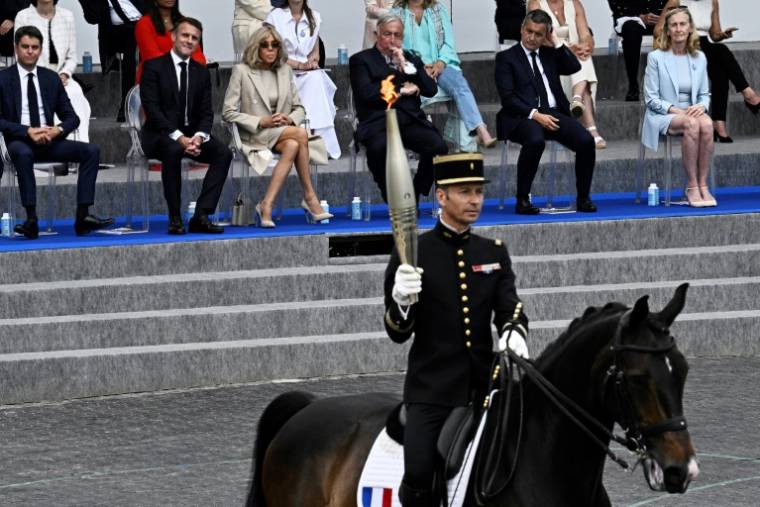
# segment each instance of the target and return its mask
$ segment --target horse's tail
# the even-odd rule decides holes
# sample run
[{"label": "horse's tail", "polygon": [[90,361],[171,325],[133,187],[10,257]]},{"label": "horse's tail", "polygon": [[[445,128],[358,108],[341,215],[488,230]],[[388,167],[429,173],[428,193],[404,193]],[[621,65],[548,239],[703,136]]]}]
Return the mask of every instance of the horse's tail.
[{"label": "horse's tail", "polygon": [[265,409],[259,421],[253,456],[253,465],[254,469],[248,497],[245,507],[265,507],[262,483],[262,471],[264,459],[267,449],[277,433],[288,420],[314,400],[314,395],[304,392],[292,391],[283,394],[274,399]]}]

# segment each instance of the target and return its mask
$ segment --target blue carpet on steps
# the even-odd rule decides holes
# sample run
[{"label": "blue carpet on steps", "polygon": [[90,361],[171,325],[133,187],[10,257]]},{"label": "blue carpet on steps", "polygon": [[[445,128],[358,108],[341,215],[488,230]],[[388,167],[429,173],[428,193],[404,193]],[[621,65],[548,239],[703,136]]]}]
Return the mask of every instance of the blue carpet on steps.
[{"label": "blue carpet on steps", "polygon": [[[346,208],[336,207],[330,209],[337,216],[328,224],[307,225],[301,209],[287,209],[275,229],[263,229],[255,227],[226,227],[224,233],[219,235],[189,234],[182,236],[169,236],[166,232],[167,221],[165,216],[151,216],[150,231],[142,234],[118,235],[94,233],[81,237],[74,235],[72,219],[55,222],[56,235],[42,236],[37,240],[31,241],[21,237],[10,238],[0,237],[0,252],[72,248],[119,246],[173,242],[227,240],[242,238],[260,238],[320,234],[343,235],[391,232],[386,205],[373,205],[371,221],[352,221],[346,215]],[[644,194],[642,204],[634,204],[632,193],[594,194],[593,198],[599,209],[598,213],[567,213],[527,216],[514,214],[514,198],[507,201],[503,210],[499,210],[496,200],[488,199],[477,225],[482,226],[589,221],[620,220],[750,213],[760,213],[760,187],[720,188],[716,194],[719,206],[711,208],[693,208],[675,203],[683,197],[680,193],[674,193],[674,205],[649,207]],[[430,203],[422,203],[422,214],[418,224],[422,230],[433,226],[434,220],[430,213]],[[554,200],[557,206],[568,205],[570,199],[566,196]],[[533,203],[541,207],[545,202],[538,196]]]}]

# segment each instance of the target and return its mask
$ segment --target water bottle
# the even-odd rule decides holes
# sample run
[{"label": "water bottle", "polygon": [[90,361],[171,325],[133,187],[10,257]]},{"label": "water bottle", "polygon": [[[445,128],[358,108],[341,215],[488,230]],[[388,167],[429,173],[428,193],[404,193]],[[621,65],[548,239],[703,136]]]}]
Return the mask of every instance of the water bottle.
[{"label": "water bottle", "polygon": [[[321,207],[323,208],[326,213],[329,213],[329,205],[327,201],[325,200],[321,200],[320,203]],[[331,223],[329,218],[320,221],[321,224],[327,224]]]},{"label": "water bottle", "polygon": [[608,55],[618,55],[618,37],[617,33],[613,30],[610,35],[608,42]]},{"label": "water bottle", "polygon": [[659,206],[659,189],[656,183],[651,183],[648,188],[648,206]]},{"label": "water bottle", "polygon": [[1,227],[1,232],[2,236],[7,237],[11,237],[11,219],[9,213],[5,211],[0,219]]},{"label": "water bottle", "polygon": [[337,52],[337,61],[338,65],[347,65],[348,63],[348,55],[347,48],[345,44],[342,44],[338,47]]},{"label": "water bottle", "polygon": [[362,220],[362,203],[360,197],[354,196],[351,205],[351,220]]},{"label": "water bottle", "polygon": [[193,201],[188,204],[186,219],[186,223],[187,222],[194,216],[196,208],[196,201]]},{"label": "water bottle", "polygon": [[83,54],[83,58],[82,65],[84,74],[85,73],[91,73],[93,70],[92,65],[92,56],[90,52],[86,50]]}]

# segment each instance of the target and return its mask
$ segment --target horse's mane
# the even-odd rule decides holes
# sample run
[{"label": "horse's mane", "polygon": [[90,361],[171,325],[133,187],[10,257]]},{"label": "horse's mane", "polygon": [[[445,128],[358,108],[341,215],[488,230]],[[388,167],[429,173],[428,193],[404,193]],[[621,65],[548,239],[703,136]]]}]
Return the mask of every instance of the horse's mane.
[{"label": "horse's mane", "polygon": [[588,307],[581,316],[574,319],[563,333],[555,340],[547,345],[543,352],[536,358],[536,363],[539,368],[543,364],[550,361],[563,351],[566,345],[588,328],[592,327],[601,321],[613,315],[628,309],[626,305],[616,302],[610,302],[602,307]]}]

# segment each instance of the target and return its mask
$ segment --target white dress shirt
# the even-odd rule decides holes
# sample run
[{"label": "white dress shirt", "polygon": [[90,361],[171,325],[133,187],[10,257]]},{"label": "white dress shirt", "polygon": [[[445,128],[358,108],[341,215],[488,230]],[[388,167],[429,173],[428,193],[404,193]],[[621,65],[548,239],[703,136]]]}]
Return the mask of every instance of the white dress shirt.
[{"label": "white dress shirt", "polygon": [[37,66],[31,72],[22,68],[20,64],[16,64],[19,75],[21,88],[21,114],[20,123],[23,125],[30,126],[30,119],[28,97],[28,74],[33,74],[35,85],[37,92],[37,98],[39,109],[40,126],[46,126],[46,120],[41,93],[41,89],[37,73]]},{"label": "white dress shirt", "polygon": [[[119,4],[122,10],[129,20],[134,22],[140,19],[142,15],[136,7],[128,0],[116,0]],[[120,25],[124,24],[123,20],[118,14],[109,0],[109,9],[112,25]]]},{"label": "white dress shirt", "polygon": [[[536,60],[547,94],[549,108],[556,108],[557,104],[556,98],[551,89],[547,78],[544,72],[544,69],[540,57],[540,48],[535,50],[536,54]],[[532,51],[526,48],[521,42],[520,44],[525,54],[532,72],[533,66],[533,60],[531,55]],[[532,119],[537,109],[533,109],[527,118]]]},{"label": "white dress shirt", "polygon": [[[187,65],[186,69],[187,75],[186,89],[188,90],[188,95],[186,99],[189,101],[189,94],[190,58],[183,59],[172,49],[170,52],[174,65],[178,86],[178,90],[181,89],[181,70],[180,63],[184,61]],[[203,143],[206,143],[210,138],[210,134],[199,131],[193,135],[201,137]],[[179,129],[177,129],[168,135],[175,141],[184,135]],[[189,108],[186,103],[185,111],[187,115],[189,112]],[[185,117],[185,124],[188,124],[189,119]]]}]

